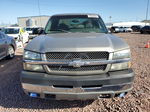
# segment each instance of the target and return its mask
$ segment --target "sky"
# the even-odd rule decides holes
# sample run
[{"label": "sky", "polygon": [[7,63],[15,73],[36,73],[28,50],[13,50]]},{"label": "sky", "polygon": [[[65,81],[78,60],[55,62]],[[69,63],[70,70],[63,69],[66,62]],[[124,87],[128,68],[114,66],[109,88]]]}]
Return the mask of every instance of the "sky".
[{"label": "sky", "polygon": [[[110,22],[133,21],[141,21],[145,19],[146,17],[147,0],[39,0],[40,8],[40,14],[39,11],[38,4],[38,0],[0,0],[0,24],[4,23],[11,24],[17,23],[17,17],[35,16],[42,15],[50,15],[64,13],[95,13],[100,15],[106,23]],[[150,3],[149,6],[149,12],[148,19],[150,19]],[[109,18],[111,15],[111,21],[110,18]]]}]

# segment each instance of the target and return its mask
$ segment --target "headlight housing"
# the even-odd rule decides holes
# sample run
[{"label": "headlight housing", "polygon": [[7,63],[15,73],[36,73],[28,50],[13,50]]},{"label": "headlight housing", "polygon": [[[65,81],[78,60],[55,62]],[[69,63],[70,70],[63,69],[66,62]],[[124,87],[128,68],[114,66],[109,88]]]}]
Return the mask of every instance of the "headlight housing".
[{"label": "headlight housing", "polygon": [[[24,51],[24,60],[35,60],[40,61],[41,59],[41,54],[39,53],[34,52],[30,51]],[[37,71],[42,72],[44,72],[43,66],[41,65],[28,64],[24,62],[23,65],[24,70],[32,71],[36,71],[37,73]]]},{"label": "headlight housing", "polygon": [[[127,49],[125,50],[114,52],[112,60],[113,58],[113,60],[122,59],[131,58],[131,56],[130,49]],[[111,67],[110,71],[114,71],[119,70],[127,69],[131,67],[131,62],[129,61],[130,62],[116,63],[111,65]]]},{"label": "headlight housing", "polygon": [[39,53],[34,52],[30,51],[24,51],[24,59],[31,60],[41,60],[41,54]]},{"label": "headlight housing", "polygon": [[35,65],[23,63],[23,66],[24,70],[31,71],[40,72],[44,72],[43,66],[41,65]]},{"label": "headlight housing", "polygon": [[110,71],[122,70],[127,69],[131,67],[131,62],[130,61],[128,62],[120,63],[112,64],[111,67]]},{"label": "headlight housing", "polygon": [[125,49],[127,50],[123,50],[115,52],[114,51],[113,58],[114,59],[119,59],[130,58],[131,56],[130,49]]}]

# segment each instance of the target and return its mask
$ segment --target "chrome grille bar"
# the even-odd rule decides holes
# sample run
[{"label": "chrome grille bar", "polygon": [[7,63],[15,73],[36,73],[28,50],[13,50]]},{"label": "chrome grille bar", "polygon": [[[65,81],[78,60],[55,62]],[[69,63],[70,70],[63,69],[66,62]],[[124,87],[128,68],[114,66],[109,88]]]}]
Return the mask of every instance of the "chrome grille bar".
[{"label": "chrome grille bar", "polygon": [[[80,62],[81,66],[96,65],[102,65],[109,64],[120,63],[127,62],[131,60],[130,58],[125,58],[127,59],[123,59],[111,60],[106,60],[92,61],[85,61],[81,60]],[[44,61],[30,60],[24,60],[24,62],[28,64],[41,65],[60,65],[73,66],[73,61]]]}]

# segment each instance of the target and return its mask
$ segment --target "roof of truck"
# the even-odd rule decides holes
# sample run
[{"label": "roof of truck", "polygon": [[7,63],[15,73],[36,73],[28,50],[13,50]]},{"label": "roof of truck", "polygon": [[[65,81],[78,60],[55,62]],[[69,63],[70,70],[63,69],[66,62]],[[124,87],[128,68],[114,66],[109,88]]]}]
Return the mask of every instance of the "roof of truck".
[{"label": "roof of truck", "polygon": [[89,13],[66,13],[62,14],[56,14],[52,16],[69,16],[82,15],[88,15],[86,16],[90,15],[95,16],[99,16],[99,14]]}]

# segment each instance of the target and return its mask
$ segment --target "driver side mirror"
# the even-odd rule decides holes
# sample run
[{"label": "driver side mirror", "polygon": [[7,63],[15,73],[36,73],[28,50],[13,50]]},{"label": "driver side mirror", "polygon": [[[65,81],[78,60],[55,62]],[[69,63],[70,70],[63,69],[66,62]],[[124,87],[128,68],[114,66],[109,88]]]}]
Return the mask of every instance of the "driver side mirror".
[{"label": "driver side mirror", "polygon": [[40,28],[38,32],[38,35],[45,34],[45,32],[43,28]]}]

